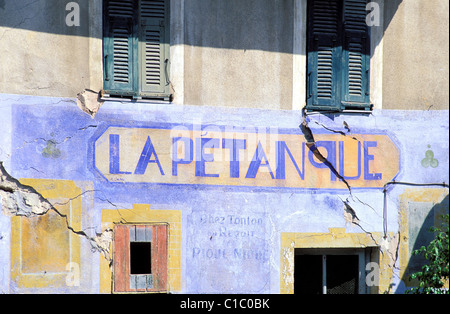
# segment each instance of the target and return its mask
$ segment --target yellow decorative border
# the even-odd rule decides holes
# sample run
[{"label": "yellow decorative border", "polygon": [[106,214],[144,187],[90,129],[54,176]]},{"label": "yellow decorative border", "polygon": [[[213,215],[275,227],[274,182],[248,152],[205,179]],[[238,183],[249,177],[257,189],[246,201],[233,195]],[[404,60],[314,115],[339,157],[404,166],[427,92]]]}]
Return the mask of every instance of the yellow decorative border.
[{"label": "yellow decorative border", "polygon": [[[114,228],[114,224],[127,223],[133,224],[136,223],[169,223],[168,236],[168,268],[167,266],[168,276],[167,281],[168,287],[168,291],[173,292],[181,290],[181,210],[151,210],[149,204],[133,204],[133,209],[107,210],[102,210],[102,233],[106,230]],[[112,293],[112,269],[110,268],[106,259],[102,258],[100,261],[100,293]],[[114,256],[113,247],[111,251],[111,256]]]},{"label": "yellow decorative border", "polygon": [[[46,272],[41,274],[35,273],[22,273],[22,221],[28,217],[15,216],[11,218],[11,280],[17,284],[19,288],[27,288],[62,287],[66,285],[66,278],[69,273],[60,272],[56,273]],[[74,230],[80,230],[81,226],[81,213],[82,209],[81,194],[81,189],[77,187],[73,181],[41,179],[21,179],[20,182],[25,185],[31,186],[39,193],[57,208],[56,202],[61,203],[70,203],[70,213],[66,213],[69,224]],[[69,230],[69,239],[70,247],[66,249],[70,250],[70,263],[76,263],[80,265],[80,237]]]},{"label": "yellow decorative border", "polygon": [[[336,248],[357,249],[374,247],[378,247],[383,238],[381,233],[372,233],[371,235],[364,233],[346,233],[344,228],[329,228],[329,233],[281,233],[280,279],[280,294],[294,294],[294,260],[296,248],[318,248],[325,249]],[[392,269],[390,266],[390,259],[388,254],[379,254],[380,274],[379,291],[387,291],[392,277]]]}]

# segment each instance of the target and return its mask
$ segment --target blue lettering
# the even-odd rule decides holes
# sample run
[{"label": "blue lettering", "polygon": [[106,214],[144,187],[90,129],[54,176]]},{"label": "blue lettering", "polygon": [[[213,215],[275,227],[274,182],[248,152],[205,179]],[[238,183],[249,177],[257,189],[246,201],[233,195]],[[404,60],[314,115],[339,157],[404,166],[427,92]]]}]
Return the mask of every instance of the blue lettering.
[{"label": "blue lettering", "polygon": [[[193,140],[189,138],[183,137],[179,137],[177,138],[173,138],[172,141],[172,174],[173,176],[177,176],[177,168],[178,164],[190,164],[193,160]],[[178,142],[183,142],[184,144],[185,152],[185,156],[179,160],[178,155]]]},{"label": "blue lettering", "polygon": [[204,153],[204,148],[220,148],[220,143],[219,139],[207,138],[196,138],[196,150],[195,175],[199,177],[219,177],[219,174],[205,174],[205,162],[213,162],[214,158],[213,154]]},{"label": "blue lettering", "polygon": [[119,151],[120,143],[120,136],[117,134],[110,134],[109,138],[110,144],[110,157],[109,170],[110,174],[131,174],[131,172],[126,172],[120,171],[120,155]]},{"label": "blue lettering", "polygon": [[365,141],[364,144],[364,179],[367,180],[381,180],[382,178],[382,174],[380,173],[375,173],[373,174],[369,172],[369,161],[374,160],[374,156],[369,154],[369,148],[372,147],[377,147],[377,142],[373,141]]},{"label": "blue lettering", "polygon": [[[150,137],[148,137],[136,168],[134,174],[142,175],[145,174],[147,167],[149,163],[155,163],[158,165],[161,175],[164,175],[164,172],[160,163],[157,155],[151,140]],[[154,155],[155,159],[153,160],[150,158]]]},{"label": "blue lettering", "polygon": [[[329,168],[331,173],[331,181],[336,181],[337,177],[336,168],[336,142],[330,141],[317,141],[311,148],[309,152],[309,160],[311,164],[315,167],[320,169],[324,169]],[[315,152],[317,151],[318,147],[324,147],[327,151],[327,156],[319,163],[315,161],[313,157]]]},{"label": "blue lettering", "polygon": [[346,180],[356,180],[360,178],[361,174],[361,142],[358,142],[358,158],[357,162],[358,168],[358,172],[357,176],[349,177],[345,176],[344,165],[344,142],[340,141],[339,144],[339,171],[342,177]]},{"label": "blue lettering", "polygon": [[[259,142],[254,155],[248,169],[246,176],[246,178],[255,178],[257,174],[260,167],[267,167],[272,178],[273,179],[274,179],[274,175],[270,167],[270,165],[267,157],[264,151],[260,142]],[[264,159],[265,163],[261,163]]]},{"label": "blue lettering", "polygon": [[277,166],[276,171],[276,179],[282,179],[280,180],[286,179],[285,170],[285,152],[287,152],[301,179],[304,180],[305,168],[305,144],[303,141],[302,150],[302,170],[301,172],[292,154],[284,141],[277,141],[276,148],[276,162]]},{"label": "blue lettering", "polygon": [[244,139],[222,139],[222,147],[230,150],[230,177],[233,178],[239,178],[240,173],[239,172],[239,150],[243,149],[244,151],[246,148],[246,140]]}]

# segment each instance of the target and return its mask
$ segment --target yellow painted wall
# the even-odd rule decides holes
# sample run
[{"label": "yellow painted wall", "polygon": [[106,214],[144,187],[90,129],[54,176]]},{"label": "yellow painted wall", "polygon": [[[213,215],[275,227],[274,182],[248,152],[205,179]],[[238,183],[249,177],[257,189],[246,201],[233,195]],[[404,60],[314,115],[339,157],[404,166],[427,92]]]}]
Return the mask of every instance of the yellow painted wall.
[{"label": "yellow painted wall", "polygon": [[[134,204],[132,209],[126,209],[102,210],[102,232],[109,229],[113,229],[115,224],[160,223],[168,223],[168,264],[167,268],[168,274],[167,280],[169,292],[181,291],[181,211],[177,210],[151,210],[150,205],[140,204]],[[112,264],[110,269],[107,259],[100,259],[100,293],[112,293],[112,283]],[[110,254],[113,256],[114,252]]]},{"label": "yellow painted wall", "polygon": [[34,179],[21,179],[21,183],[32,187],[51,203],[58,212],[67,216],[67,220],[52,210],[42,215],[31,217],[17,216],[11,217],[11,279],[21,288],[64,287],[70,270],[71,262],[80,265],[80,237],[67,229],[67,223],[75,230],[81,230],[81,222],[82,202],[80,196],[83,192],[73,181]]},{"label": "yellow painted wall", "polygon": [[[346,233],[345,228],[330,228],[328,233],[281,233],[280,280],[280,293],[285,294],[294,294],[294,265],[295,249],[300,248],[304,249],[311,248],[319,248],[328,249],[333,248],[350,249],[373,248],[378,248],[383,241],[381,233],[372,233],[371,235],[364,233]],[[392,262],[389,254],[379,254],[379,260],[374,262],[378,263],[380,271],[379,284],[378,290],[381,292],[388,291],[392,276]]]}]

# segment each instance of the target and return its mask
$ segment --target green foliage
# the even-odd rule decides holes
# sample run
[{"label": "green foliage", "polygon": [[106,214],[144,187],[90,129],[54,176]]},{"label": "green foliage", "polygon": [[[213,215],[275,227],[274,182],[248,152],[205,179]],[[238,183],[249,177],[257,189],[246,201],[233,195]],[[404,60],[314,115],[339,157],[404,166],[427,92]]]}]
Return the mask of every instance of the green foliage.
[{"label": "green foliage", "polygon": [[420,249],[413,252],[414,255],[419,255],[421,254],[430,262],[423,266],[421,270],[411,275],[411,279],[417,279],[419,283],[418,287],[406,291],[406,293],[417,294],[449,294],[449,289],[444,289],[444,283],[449,279],[449,214],[443,216],[444,221],[439,229],[435,227],[430,228],[430,232],[435,232],[435,238],[427,247],[423,246]]}]

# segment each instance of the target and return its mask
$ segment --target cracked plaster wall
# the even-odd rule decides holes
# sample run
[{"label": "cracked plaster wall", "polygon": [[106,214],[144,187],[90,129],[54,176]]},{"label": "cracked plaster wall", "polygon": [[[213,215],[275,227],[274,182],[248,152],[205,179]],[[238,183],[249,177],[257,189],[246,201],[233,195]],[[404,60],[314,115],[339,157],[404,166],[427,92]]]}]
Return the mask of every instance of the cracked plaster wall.
[{"label": "cracked plaster wall", "polygon": [[[95,260],[95,254],[100,254],[110,266],[112,262],[111,249],[113,233],[111,229],[107,228],[100,233],[73,224],[81,217],[73,217],[72,201],[83,198],[85,194],[94,192],[87,190],[82,193],[62,202],[47,199],[30,185],[23,184],[8,174],[2,162],[0,162],[0,200],[2,215],[0,222],[0,241],[12,241],[9,248],[6,242],[0,244],[2,255],[1,265],[11,267],[11,275],[7,274],[8,269],[2,266],[0,280],[2,278],[1,291],[5,293],[23,292],[27,293],[64,292],[68,293],[85,292],[97,292],[92,271],[86,259]],[[49,241],[54,245],[51,249],[54,253],[50,258],[56,261],[61,261],[61,252],[80,250],[69,254],[77,256],[81,253],[86,261],[80,261],[72,256],[71,261],[64,266],[68,272],[62,276],[65,280],[66,285],[80,287],[80,279],[84,282],[80,290],[67,290],[57,281],[53,283],[54,287],[35,290],[39,287],[45,287],[47,282],[55,281],[54,268],[57,264],[50,265],[48,261],[41,264],[32,261],[46,261],[41,257],[48,255],[44,252],[33,257],[28,252],[24,251],[24,243],[17,247],[16,229],[20,229],[20,241],[27,241],[27,248],[33,245],[45,250],[45,243]],[[39,271],[29,272],[30,267],[24,265],[33,265],[37,269],[41,269],[40,278],[41,283],[33,283],[33,280],[22,278],[22,272],[33,278]],[[71,234],[78,239],[72,239],[67,243],[68,247],[64,247],[60,235],[65,233],[66,228],[70,238]],[[26,226],[31,224],[35,229],[31,231],[35,238],[26,236],[29,232]],[[89,247],[90,254],[82,247],[77,247],[78,240],[83,240],[84,247]],[[6,217],[12,218],[20,217],[20,225],[16,220],[9,222]],[[66,207],[70,205],[70,211],[63,213],[59,208]],[[13,256],[18,249],[21,253],[20,260]],[[46,188],[54,189],[53,183],[49,183]],[[83,263],[85,265],[82,274],[79,269]],[[58,216],[63,225],[58,225],[58,220]],[[7,229],[11,229],[11,233],[7,233]],[[46,236],[52,239],[46,240]],[[45,216],[50,216],[47,220]]]},{"label": "cracked plaster wall", "polygon": [[[0,158],[2,162],[0,188],[3,214],[0,219],[0,292],[10,292],[10,221],[11,216],[41,216],[57,209],[34,189],[14,178],[47,178],[91,181],[95,184],[94,201],[87,224],[89,229],[75,230],[67,223],[68,230],[87,241],[88,247],[110,263],[111,230],[101,231],[99,216],[104,208],[122,209],[131,208],[133,203],[158,203],[170,207],[183,205],[186,233],[183,244],[186,292],[250,291],[255,292],[279,292],[280,272],[288,283],[292,278],[292,263],[280,270],[279,252],[292,262],[292,252],[279,247],[280,232],[308,232],[327,233],[330,227],[340,227],[351,233],[364,233],[373,238],[374,233],[382,231],[385,220],[390,233],[388,240],[377,242],[393,270],[393,291],[402,285],[398,255],[402,238],[397,202],[405,188],[396,186],[389,189],[387,197],[387,217],[382,216],[383,195],[380,191],[353,189],[351,181],[343,179],[343,189],[336,191],[254,191],[226,188],[208,189],[151,186],[152,193],[148,193],[148,186],[130,190],[127,186],[111,187],[91,172],[92,160],[87,154],[98,127],[117,123],[130,126],[130,121],[145,126],[149,121],[167,123],[199,123],[246,127],[257,126],[297,129],[300,124],[308,149],[314,149],[314,138],[318,133],[337,134],[357,140],[359,133],[388,133],[399,147],[401,168],[396,179],[411,182],[448,182],[448,110],[443,114],[424,111],[430,109],[448,109],[448,87],[437,90],[442,81],[436,78],[436,73],[448,73],[448,63],[435,62],[438,53],[428,59],[430,49],[413,49],[409,46],[417,41],[405,40],[398,46],[398,33],[416,36],[416,32],[404,32],[416,24],[419,11],[422,20],[431,20],[435,23],[422,28],[419,37],[431,43],[448,44],[448,40],[439,40],[442,33],[448,33],[448,24],[438,23],[448,10],[435,11],[421,1],[404,0],[384,37],[384,71],[383,108],[425,109],[421,111],[376,111],[369,116],[317,115],[301,117],[300,112],[242,109],[232,110],[184,106],[182,110],[162,106],[108,102],[106,106],[101,99],[101,61],[101,42],[94,14],[87,14],[89,10],[99,13],[99,1],[80,2],[83,24],[79,27],[65,27],[64,1],[0,1],[0,40],[9,44],[0,46],[0,54],[9,56],[0,60],[0,91],[7,92],[0,97],[0,132],[11,136],[0,136]],[[258,104],[255,100],[255,79],[243,97],[223,96],[223,84],[206,85],[200,94],[197,82],[190,80],[188,76],[210,76],[220,69],[205,66],[207,58],[197,59],[199,51],[212,56],[220,56],[226,64],[240,57],[257,56],[258,60],[274,59],[272,73],[278,73],[281,68],[291,68],[290,47],[270,47],[268,51],[231,49],[227,52],[191,44],[184,57],[188,68],[198,64],[209,70],[201,74],[200,67],[186,77],[186,100],[193,105],[203,104],[260,107],[268,98]],[[261,263],[246,264],[264,280],[250,283],[252,278],[240,277],[239,261],[217,265],[215,258],[229,254],[214,227],[198,229],[198,223],[207,213],[214,216],[243,214],[261,219],[262,225],[253,229],[233,230],[252,232],[257,236],[250,244],[260,248]],[[273,105],[290,107],[290,93],[281,92],[292,83],[290,75],[277,88],[270,86]],[[200,40],[215,42],[214,32],[207,30],[200,36],[191,31],[196,23],[187,26],[186,35],[193,43]],[[344,179],[320,151],[314,150],[316,158],[325,163],[338,178]],[[241,241],[231,251],[232,258],[242,258],[245,247]],[[419,77],[436,87],[410,88],[411,78],[415,87]],[[385,5],[385,17],[395,12],[399,3]],[[414,59],[428,60],[428,67],[416,69]],[[207,268],[208,280],[200,281],[196,279]],[[220,275],[221,270],[235,274],[227,279]],[[424,162],[429,150],[433,153],[432,161]],[[289,28],[288,36],[293,29],[286,24],[278,25],[278,29]],[[201,2],[193,2],[187,13],[193,10]],[[288,53],[276,54],[270,50],[281,50]],[[82,116],[80,109],[90,116]],[[407,96],[397,91],[407,91]],[[55,96],[50,98],[32,96]]]},{"label": "cracked plaster wall", "polygon": [[[399,199],[405,188],[400,186],[390,186],[387,195],[387,214],[383,214],[383,189],[353,189],[351,179],[338,190],[302,189],[271,189],[219,187],[112,184],[106,182],[93,171],[92,145],[109,125],[119,124],[130,128],[137,125],[148,126],[150,120],[170,125],[184,123],[218,124],[238,127],[263,125],[300,130],[299,126],[303,121],[296,113],[247,109],[240,109],[231,113],[226,110],[185,106],[182,111],[157,105],[151,109],[139,104],[132,108],[121,103],[107,102],[93,119],[79,110],[74,99],[5,95],[2,99],[2,112],[8,112],[8,123],[2,126],[2,133],[11,135],[4,153],[5,163],[2,173],[2,210],[9,215],[45,215],[53,207],[47,201],[14,178],[48,178],[94,182],[93,186],[83,194],[72,197],[92,198],[83,229],[72,229],[96,254],[85,256],[95,268],[99,258],[110,262],[106,248],[111,242],[111,232],[101,233],[100,215],[103,209],[113,209],[119,212],[133,208],[132,204],[164,204],[165,208],[182,209],[184,234],[182,238],[182,279],[185,292],[257,292],[278,293],[281,287],[280,274],[288,283],[292,275],[292,267],[286,264],[286,269],[280,263],[280,253],[291,259],[289,251],[284,252],[279,243],[280,233],[328,233],[330,228],[344,228],[347,234],[367,234],[367,241],[376,241],[387,260],[393,275],[388,276],[394,285],[390,292],[401,291],[402,283],[399,244],[400,220],[398,211]],[[409,113],[406,120],[402,111],[376,112],[367,117],[311,115],[304,118],[310,131],[300,133],[306,142],[312,143],[317,134],[337,134],[343,137],[353,136],[357,138],[362,134],[387,132],[400,149],[400,168],[396,180],[416,182],[448,182],[448,138],[434,136],[448,129],[448,118],[440,113],[418,111]],[[225,240],[223,230],[213,221],[217,217],[224,217],[228,231],[253,236],[249,239],[234,239],[232,243]],[[9,255],[9,246],[6,242],[9,236],[8,218],[2,213],[0,250]],[[438,167],[423,167],[422,162],[431,148]],[[3,258],[1,267],[4,281],[8,281],[9,261]],[[376,236],[383,233],[385,217],[389,237],[383,242]],[[250,280],[255,276],[242,276],[243,265],[261,280]],[[241,218],[253,219],[254,225],[246,226]],[[434,121],[426,131],[421,126],[426,122]],[[49,121],[47,116],[51,111],[54,119]],[[8,283],[2,282],[3,287],[9,287]],[[206,271],[207,276],[199,276]]]}]

